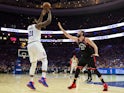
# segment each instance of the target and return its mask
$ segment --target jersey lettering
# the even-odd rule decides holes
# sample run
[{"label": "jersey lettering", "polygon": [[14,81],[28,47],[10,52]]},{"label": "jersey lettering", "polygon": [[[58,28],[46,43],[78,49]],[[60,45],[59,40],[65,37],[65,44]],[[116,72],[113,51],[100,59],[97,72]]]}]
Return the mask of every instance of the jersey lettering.
[{"label": "jersey lettering", "polygon": [[79,47],[81,50],[85,50],[86,46],[85,44],[81,43],[80,42]]},{"label": "jersey lettering", "polygon": [[29,36],[33,36],[33,31],[32,30],[30,31],[29,32],[28,36],[31,37]]}]

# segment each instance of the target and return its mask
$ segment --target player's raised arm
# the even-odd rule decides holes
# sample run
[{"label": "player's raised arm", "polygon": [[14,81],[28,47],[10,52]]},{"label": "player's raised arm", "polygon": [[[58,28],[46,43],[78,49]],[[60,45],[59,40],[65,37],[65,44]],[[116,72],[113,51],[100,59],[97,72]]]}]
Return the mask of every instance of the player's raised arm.
[{"label": "player's raised arm", "polygon": [[51,10],[48,10],[48,17],[46,21],[42,22],[42,26],[44,27],[48,26],[51,22],[52,21],[52,17]]},{"label": "player's raised arm", "polygon": [[43,9],[41,12],[40,16],[38,20],[35,19],[34,21],[38,24],[38,23],[42,22],[43,18],[46,14],[46,10]]},{"label": "player's raised arm", "polygon": [[68,38],[73,40],[77,42],[78,40],[78,38],[67,33],[63,28],[60,22],[58,22],[58,25],[61,31],[63,31],[64,35]]},{"label": "player's raised arm", "polygon": [[[44,2],[43,5],[43,9],[40,16],[38,20],[35,20],[36,24],[35,27],[40,30],[42,28],[44,28],[50,24],[52,19],[51,10],[50,11],[51,7],[51,4],[47,2]],[[42,22],[44,14],[45,15],[48,14],[48,17],[46,21]]]},{"label": "player's raised arm", "polygon": [[[47,26],[51,23],[52,18],[51,11],[49,10],[43,10],[41,15],[39,19],[36,23],[37,23],[36,26],[37,29],[39,29],[43,28]],[[42,22],[43,17],[48,11],[48,17],[46,21]]]},{"label": "player's raised arm", "polygon": [[96,52],[90,56],[99,56],[98,52],[98,48],[96,44],[91,40],[87,38],[86,40],[88,44],[92,46],[94,48],[94,52]]}]

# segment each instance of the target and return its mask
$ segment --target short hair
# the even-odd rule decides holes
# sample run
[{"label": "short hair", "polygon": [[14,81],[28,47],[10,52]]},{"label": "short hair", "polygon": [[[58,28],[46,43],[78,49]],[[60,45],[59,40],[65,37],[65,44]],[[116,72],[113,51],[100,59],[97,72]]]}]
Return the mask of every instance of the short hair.
[{"label": "short hair", "polygon": [[80,31],[84,34],[82,35],[85,36],[87,34],[83,31]]}]

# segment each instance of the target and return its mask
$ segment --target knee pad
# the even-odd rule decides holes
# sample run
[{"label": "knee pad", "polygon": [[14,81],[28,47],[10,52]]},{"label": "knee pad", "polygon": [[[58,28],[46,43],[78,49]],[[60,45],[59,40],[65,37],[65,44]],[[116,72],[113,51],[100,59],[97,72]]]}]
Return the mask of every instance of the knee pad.
[{"label": "knee pad", "polygon": [[97,74],[98,77],[102,77],[101,76],[100,72],[96,69],[95,71],[94,69],[94,73]]}]

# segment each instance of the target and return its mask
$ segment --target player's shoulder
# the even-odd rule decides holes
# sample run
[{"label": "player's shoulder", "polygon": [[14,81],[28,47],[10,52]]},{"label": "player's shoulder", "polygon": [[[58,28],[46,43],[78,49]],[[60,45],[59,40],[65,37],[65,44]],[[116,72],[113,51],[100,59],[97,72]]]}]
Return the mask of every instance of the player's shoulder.
[{"label": "player's shoulder", "polygon": [[32,25],[29,25],[27,29],[35,28],[35,24],[30,24]]},{"label": "player's shoulder", "polygon": [[90,39],[88,37],[84,37],[86,41],[87,40]]},{"label": "player's shoulder", "polygon": [[28,30],[31,29],[32,25],[29,25],[27,28]]},{"label": "player's shoulder", "polygon": [[86,42],[91,41],[88,37],[85,37],[85,40]]}]

